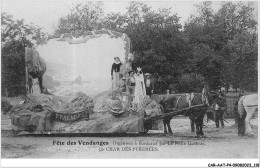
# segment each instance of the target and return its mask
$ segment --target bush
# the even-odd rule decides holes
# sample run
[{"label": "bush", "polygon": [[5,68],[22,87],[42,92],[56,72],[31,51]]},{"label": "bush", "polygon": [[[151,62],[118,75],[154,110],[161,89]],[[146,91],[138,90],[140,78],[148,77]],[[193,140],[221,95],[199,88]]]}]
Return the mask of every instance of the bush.
[{"label": "bush", "polygon": [[182,93],[186,92],[187,93],[193,92],[197,92],[197,93],[202,91],[203,85],[205,83],[205,79],[202,75],[194,73],[189,73],[191,74],[183,74],[179,79],[179,81],[178,92]]},{"label": "bush", "polygon": [[1,86],[2,92],[2,96],[15,96],[23,94],[27,93],[26,92],[26,85],[25,64],[25,59],[24,48],[23,43],[17,41],[13,41],[3,46],[1,54],[1,80],[2,88]]}]

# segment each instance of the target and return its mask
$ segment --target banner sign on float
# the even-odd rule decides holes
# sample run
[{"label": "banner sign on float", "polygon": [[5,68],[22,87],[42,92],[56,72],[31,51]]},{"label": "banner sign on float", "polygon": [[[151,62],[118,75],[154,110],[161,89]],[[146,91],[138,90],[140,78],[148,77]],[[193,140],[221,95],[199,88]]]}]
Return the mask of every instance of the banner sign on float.
[{"label": "banner sign on float", "polygon": [[85,121],[89,120],[89,112],[84,110],[84,111],[75,112],[71,114],[72,113],[63,113],[53,112],[53,115],[52,120],[58,122],[73,122],[83,120],[87,120]]}]

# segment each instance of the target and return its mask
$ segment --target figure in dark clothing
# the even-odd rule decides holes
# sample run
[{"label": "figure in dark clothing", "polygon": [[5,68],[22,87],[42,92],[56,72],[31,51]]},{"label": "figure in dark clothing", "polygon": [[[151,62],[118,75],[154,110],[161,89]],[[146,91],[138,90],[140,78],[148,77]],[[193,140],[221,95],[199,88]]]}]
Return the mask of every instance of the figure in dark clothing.
[{"label": "figure in dark clothing", "polygon": [[146,73],[145,76],[145,80],[146,94],[150,96],[150,98],[152,94],[154,89],[154,83],[152,79],[151,78],[151,74],[150,73]]},{"label": "figure in dark clothing", "polygon": [[238,116],[239,118],[238,111],[238,105],[239,99],[237,99],[234,103],[234,114],[235,120],[235,124],[238,124]]},{"label": "figure in dark clothing", "polygon": [[226,100],[224,98],[220,97],[219,97],[215,103],[214,102],[212,106],[213,108],[213,112],[215,123],[217,128],[219,128],[219,122],[220,122],[222,127],[224,127],[224,114],[226,110]]},{"label": "figure in dark clothing", "polygon": [[112,65],[111,71],[112,85],[112,89],[118,89],[119,85],[119,77],[120,67],[122,64],[119,58],[120,57],[115,57],[114,60],[115,61]]}]

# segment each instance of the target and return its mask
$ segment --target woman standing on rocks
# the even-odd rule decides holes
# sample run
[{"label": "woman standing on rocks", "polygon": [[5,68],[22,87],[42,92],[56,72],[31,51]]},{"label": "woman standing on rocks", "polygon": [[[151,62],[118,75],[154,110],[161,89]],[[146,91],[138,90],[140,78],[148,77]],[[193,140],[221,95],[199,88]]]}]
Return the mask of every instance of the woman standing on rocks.
[{"label": "woman standing on rocks", "polygon": [[111,71],[112,85],[112,89],[114,90],[118,88],[119,86],[119,77],[120,67],[122,64],[119,58],[120,57],[115,57],[114,59],[114,63],[112,65]]}]

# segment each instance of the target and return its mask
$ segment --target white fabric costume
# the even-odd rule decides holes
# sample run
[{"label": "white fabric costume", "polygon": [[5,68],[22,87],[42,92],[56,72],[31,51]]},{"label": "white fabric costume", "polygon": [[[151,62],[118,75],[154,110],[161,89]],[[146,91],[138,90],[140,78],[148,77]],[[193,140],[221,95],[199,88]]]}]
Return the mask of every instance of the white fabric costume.
[{"label": "white fabric costume", "polygon": [[135,85],[134,98],[133,103],[136,104],[137,104],[137,109],[139,109],[140,105],[140,104],[144,98],[146,94],[146,90],[145,87],[143,74],[139,74],[141,75],[136,75],[134,76],[135,80]]}]

